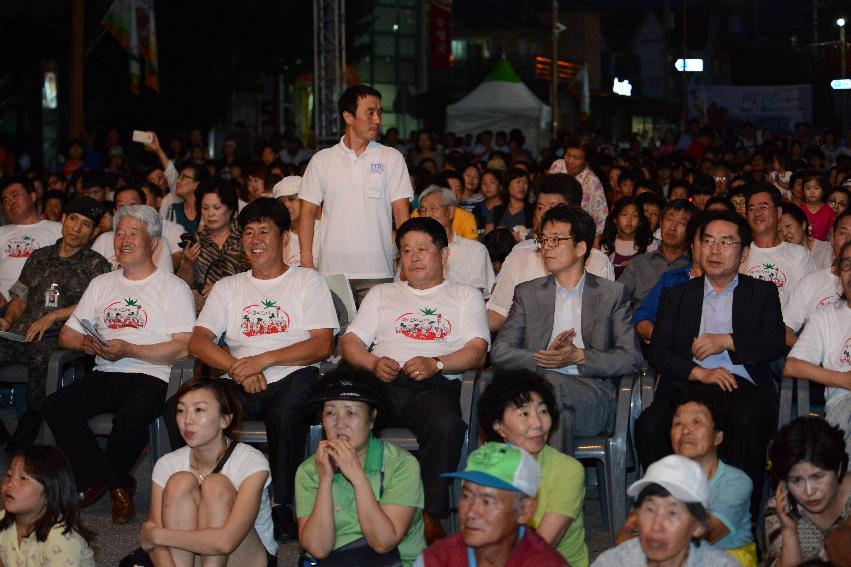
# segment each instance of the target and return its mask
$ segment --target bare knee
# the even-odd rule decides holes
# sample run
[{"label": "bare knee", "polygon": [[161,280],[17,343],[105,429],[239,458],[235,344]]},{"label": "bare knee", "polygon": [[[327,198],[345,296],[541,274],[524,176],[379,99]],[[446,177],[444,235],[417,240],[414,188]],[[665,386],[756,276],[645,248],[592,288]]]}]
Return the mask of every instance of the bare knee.
[{"label": "bare knee", "polygon": [[237,492],[229,478],[222,474],[216,473],[205,477],[200,486],[201,498],[205,501],[210,501],[224,504],[226,503],[229,507],[235,499]]},{"label": "bare knee", "polygon": [[197,477],[190,472],[182,471],[174,474],[169,478],[163,490],[163,500],[164,504],[174,501],[187,498],[197,498],[200,490]]}]

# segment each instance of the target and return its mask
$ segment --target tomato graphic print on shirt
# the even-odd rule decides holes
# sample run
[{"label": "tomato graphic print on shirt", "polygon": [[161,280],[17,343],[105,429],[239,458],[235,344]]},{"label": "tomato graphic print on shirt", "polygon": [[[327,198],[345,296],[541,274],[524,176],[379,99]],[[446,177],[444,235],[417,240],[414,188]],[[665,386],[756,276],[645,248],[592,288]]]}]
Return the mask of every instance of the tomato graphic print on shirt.
[{"label": "tomato graphic print on shirt", "polygon": [[436,308],[423,308],[416,312],[409,312],[402,315],[397,318],[394,324],[394,329],[397,334],[402,334],[411,339],[425,341],[436,341],[445,342],[452,331],[452,326],[451,322],[438,312]]},{"label": "tomato graphic print on shirt", "polygon": [[291,324],[290,315],[278,306],[276,301],[267,299],[262,300],[260,304],[253,304],[243,308],[243,316],[241,326],[241,332],[248,337],[259,335],[279,333],[283,333],[287,331]]},{"label": "tomato graphic print on shirt", "polygon": [[851,366],[851,337],[848,337],[845,342],[841,351],[840,358],[840,364],[847,365]]},{"label": "tomato graphic print on shirt", "polygon": [[769,281],[773,283],[779,288],[781,289],[785,287],[787,282],[787,277],[779,268],[775,263],[762,263],[753,266],[748,269],[747,275],[765,281]]},{"label": "tomato graphic print on shirt", "polygon": [[28,258],[32,252],[40,247],[39,243],[31,236],[24,235],[24,236],[13,238],[7,241],[4,247],[4,256],[12,258]]},{"label": "tomato graphic print on shirt", "polygon": [[145,327],[148,320],[148,315],[144,308],[140,305],[138,299],[128,298],[113,302],[104,309],[104,324],[111,329],[117,329],[132,328],[136,329]]}]

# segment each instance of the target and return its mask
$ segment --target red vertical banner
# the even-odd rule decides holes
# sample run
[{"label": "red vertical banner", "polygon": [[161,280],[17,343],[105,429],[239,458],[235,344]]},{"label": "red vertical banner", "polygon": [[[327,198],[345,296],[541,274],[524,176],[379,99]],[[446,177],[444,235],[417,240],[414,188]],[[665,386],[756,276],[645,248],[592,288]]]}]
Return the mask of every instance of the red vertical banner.
[{"label": "red vertical banner", "polygon": [[450,65],[451,47],[451,0],[432,0],[430,4],[430,57],[432,69],[448,69]]}]

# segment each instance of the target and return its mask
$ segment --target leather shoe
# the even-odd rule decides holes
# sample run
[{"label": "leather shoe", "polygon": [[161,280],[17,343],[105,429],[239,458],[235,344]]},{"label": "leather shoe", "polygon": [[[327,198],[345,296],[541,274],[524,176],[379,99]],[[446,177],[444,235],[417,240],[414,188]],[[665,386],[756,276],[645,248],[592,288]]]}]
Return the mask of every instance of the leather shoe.
[{"label": "leather shoe", "polygon": [[113,524],[120,525],[128,522],[135,516],[135,510],[133,500],[135,493],[135,482],[128,488],[123,488],[111,489],[112,511],[112,520]]},{"label": "leather shoe", "polygon": [[431,545],[441,539],[446,537],[447,535],[441,523],[440,518],[429,513],[423,513],[424,529],[424,533],[427,545]]},{"label": "leather shoe", "polygon": [[80,497],[79,505],[81,509],[89,507],[102,497],[108,488],[108,483],[102,482],[91,487],[81,492]]}]

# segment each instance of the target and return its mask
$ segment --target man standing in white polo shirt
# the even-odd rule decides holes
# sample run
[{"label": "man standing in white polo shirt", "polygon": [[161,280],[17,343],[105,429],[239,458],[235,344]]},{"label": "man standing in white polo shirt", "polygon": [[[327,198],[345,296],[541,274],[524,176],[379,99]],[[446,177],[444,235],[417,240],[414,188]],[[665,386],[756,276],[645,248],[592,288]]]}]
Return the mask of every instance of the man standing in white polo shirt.
[{"label": "man standing in white polo shirt", "polygon": [[392,240],[393,220],[398,227],[409,218],[409,202],[414,194],[403,157],[396,149],[384,146],[375,141],[379,134],[381,121],[381,93],[367,85],[353,85],[344,92],[338,103],[339,114],[345,125],[345,132],[339,144],[319,152],[311,159],[305,172],[299,197],[302,205],[298,228],[302,267],[316,269],[313,256],[314,220],[317,207],[323,205],[320,238],[321,273],[325,274],[342,273],[349,277],[358,305],[371,287],[379,283],[392,282],[394,249]]}]

